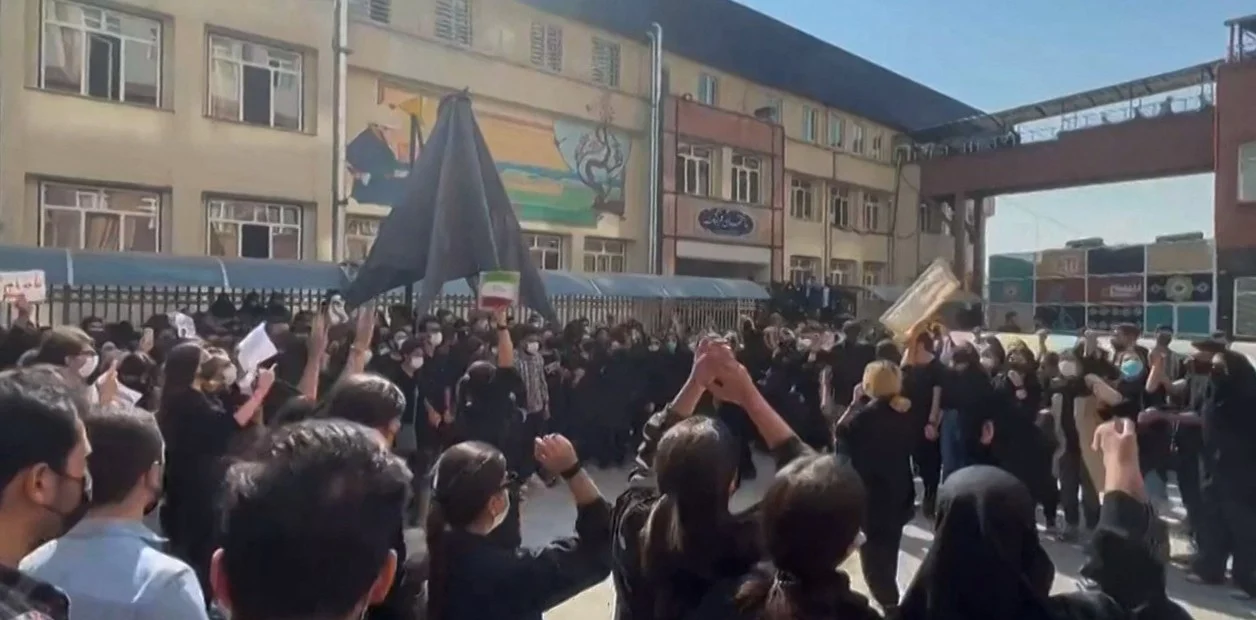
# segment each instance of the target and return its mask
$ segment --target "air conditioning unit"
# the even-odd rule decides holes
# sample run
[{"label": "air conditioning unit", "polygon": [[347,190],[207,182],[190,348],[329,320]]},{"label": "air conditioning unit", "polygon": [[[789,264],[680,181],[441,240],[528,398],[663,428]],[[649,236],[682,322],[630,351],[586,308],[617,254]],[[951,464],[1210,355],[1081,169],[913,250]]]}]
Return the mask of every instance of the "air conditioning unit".
[{"label": "air conditioning unit", "polygon": [[895,147],[893,155],[893,164],[902,164],[909,163],[914,160],[913,154],[914,152],[910,145],[899,145]]},{"label": "air conditioning unit", "polygon": [[777,108],[772,106],[764,106],[754,110],[753,116],[760,120],[767,121],[775,123],[779,121]]}]

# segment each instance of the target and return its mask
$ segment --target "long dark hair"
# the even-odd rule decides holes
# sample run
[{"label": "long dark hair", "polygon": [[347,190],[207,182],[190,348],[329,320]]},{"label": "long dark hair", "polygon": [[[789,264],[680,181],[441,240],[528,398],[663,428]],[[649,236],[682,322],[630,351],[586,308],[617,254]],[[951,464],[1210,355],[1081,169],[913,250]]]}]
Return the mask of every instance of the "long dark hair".
[{"label": "long dark hair", "polygon": [[465,528],[481,515],[489,501],[495,494],[502,491],[507,474],[507,463],[503,454],[491,445],[480,442],[464,442],[452,446],[443,452],[434,467],[434,480],[431,507],[425,524],[430,571],[428,581],[427,620],[443,620],[446,606],[449,582],[447,536],[451,530]]},{"label": "long dark hair", "polygon": [[660,440],[653,464],[661,495],[648,517],[642,533],[641,566],[652,582],[663,584],[657,602],[656,616],[664,616],[673,598],[670,594],[686,588],[673,589],[676,575],[684,571],[704,575],[727,548],[726,535],[731,520],[728,505],[738,466],[737,443],[731,431],[718,419],[696,415],[676,424]]},{"label": "long dark hair", "polygon": [[780,471],[767,491],[761,504],[762,537],[769,561],[753,572],[737,593],[735,600],[741,611],[758,611],[761,620],[792,620],[800,616],[831,617],[842,596],[849,593],[849,583],[834,570],[850,553],[861,528],[865,509],[865,488],[857,472],[831,455],[816,455],[797,459]]},{"label": "long dark hair", "polygon": [[184,342],[172,348],[167,354],[161,368],[160,379],[161,400],[157,416],[159,424],[165,433],[171,415],[177,415],[170,410],[178,406],[178,400],[192,390],[206,352],[198,342]]}]

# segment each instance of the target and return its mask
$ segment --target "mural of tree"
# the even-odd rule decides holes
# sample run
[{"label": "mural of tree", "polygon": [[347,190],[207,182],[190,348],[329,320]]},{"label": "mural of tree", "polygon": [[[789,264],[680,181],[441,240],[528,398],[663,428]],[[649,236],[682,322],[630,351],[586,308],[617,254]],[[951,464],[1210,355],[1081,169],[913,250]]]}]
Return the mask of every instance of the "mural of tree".
[{"label": "mural of tree", "polygon": [[[581,181],[595,193],[594,203],[590,206],[595,212],[612,214],[623,218],[625,213],[625,202],[623,194],[623,174],[626,163],[625,147],[612,128],[614,113],[609,93],[605,93],[598,101],[585,107],[590,113],[596,112],[599,120],[591,132],[581,135],[574,150],[573,170]],[[556,138],[556,146],[561,147]]]}]

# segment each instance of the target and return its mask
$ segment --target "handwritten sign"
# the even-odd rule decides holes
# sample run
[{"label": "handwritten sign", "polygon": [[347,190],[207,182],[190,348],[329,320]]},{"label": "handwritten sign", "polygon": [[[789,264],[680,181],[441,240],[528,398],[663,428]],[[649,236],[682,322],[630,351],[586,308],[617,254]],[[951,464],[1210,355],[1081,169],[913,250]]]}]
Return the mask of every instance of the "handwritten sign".
[{"label": "handwritten sign", "polygon": [[12,302],[23,297],[29,302],[34,303],[46,301],[47,292],[45,274],[43,270],[30,270],[28,271],[12,271],[0,272],[0,288],[3,292],[4,301]]}]

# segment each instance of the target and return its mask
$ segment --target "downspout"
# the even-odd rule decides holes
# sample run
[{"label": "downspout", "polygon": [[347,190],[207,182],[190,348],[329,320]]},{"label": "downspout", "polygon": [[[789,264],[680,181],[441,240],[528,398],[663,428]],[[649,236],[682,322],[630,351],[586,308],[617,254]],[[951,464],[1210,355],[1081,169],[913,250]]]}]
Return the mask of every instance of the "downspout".
[{"label": "downspout", "polygon": [[332,195],[332,261],[339,263],[345,259],[345,232],[348,195],[344,178],[347,173],[346,149],[347,145],[347,117],[348,40],[349,0],[334,0],[334,31],[332,50],[336,61],[333,70],[332,163],[331,185]]},{"label": "downspout", "polygon": [[661,193],[661,160],[663,77],[663,30],[661,24],[654,22],[648,34],[651,42],[649,135],[648,218],[648,274],[657,275],[662,274],[660,229]]},{"label": "downspout", "polygon": [[[891,154],[895,159],[895,181],[893,191],[893,204],[891,210],[889,226],[889,234],[887,240],[887,271],[895,286],[898,281],[895,271],[895,256],[898,214],[901,207],[900,194],[902,181],[904,158],[899,157],[895,154]],[[910,278],[914,280],[914,275]]]}]

